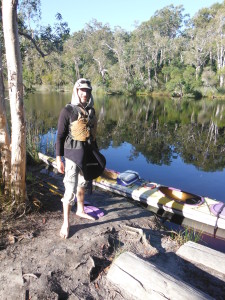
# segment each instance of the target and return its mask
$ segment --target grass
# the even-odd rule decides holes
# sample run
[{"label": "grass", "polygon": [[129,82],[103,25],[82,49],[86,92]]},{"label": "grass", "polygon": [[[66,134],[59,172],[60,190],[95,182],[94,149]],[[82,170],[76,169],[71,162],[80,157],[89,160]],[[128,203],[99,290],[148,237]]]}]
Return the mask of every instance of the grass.
[{"label": "grass", "polygon": [[[36,177],[31,171],[27,171],[26,174],[26,184],[30,186],[29,187],[37,186],[35,185],[38,184],[38,181]],[[32,187],[30,193],[32,193],[33,188]],[[29,195],[28,196],[29,198]]]},{"label": "grass", "polygon": [[38,128],[37,124],[31,124],[31,122],[27,122],[26,146],[26,150],[28,159],[28,164],[34,164],[39,162],[38,153],[39,152],[43,152],[52,156],[54,156],[55,146],[54,137],[56,132],[52,129],[49,131],[46,139],[43,145],[43,142],[41,142],[41,136],[42,136],[44,132]]},{"label": "grass", "polygon": [[41,133],[38,128],[36,128],[30,123],[32,122],[27,122],[26,142],[26,150],[28,157],[29,157],[34,161],[38,162],[38,153],[40,150],[40,135]]},{"label": "grass", "polygon": [[117,243],[114,243],[114,247],[113,254],[114,252],[113,262],[123,253],[129,250],[125,248],[127,247],[124,247],[120,241],[119,241],[118,245]]},{"label": "grass", "polygon": [[177,242],[180,247],[182,245],[189,241],[192,241],[196,243],[200,242],[202,239],[202,232],[197,231],[192,228],[188,227],[184,228],[184,229],[177,232],[175,231],[171,231],[170,230],[171,238]]}]

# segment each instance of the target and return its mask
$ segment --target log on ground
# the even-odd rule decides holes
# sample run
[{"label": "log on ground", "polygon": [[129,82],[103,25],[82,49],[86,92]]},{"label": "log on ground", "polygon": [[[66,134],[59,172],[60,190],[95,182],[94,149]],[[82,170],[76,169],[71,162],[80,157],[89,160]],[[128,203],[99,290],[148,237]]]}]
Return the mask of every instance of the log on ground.
[{"label": "log on ground", "polygon": [[181,246],[176,253],[179,256],[186,260],[191,262],[195,264],[200,264],[204,266],[212,269],[225,275],[225,254],[202,245],[189,241],[188,242]]},{"label": "log on ground", "polygon": [[139,258],[131,252],[124,252],[114,261],[107,275],[108,280],[109,280],[135,299],[153,299],[157,300],[168,299],[180,300],[189,299],[195,300],[206,299],[212,299],[210,296],[200,291],[177,278],[168,274],[161,270],[156,266]]}]

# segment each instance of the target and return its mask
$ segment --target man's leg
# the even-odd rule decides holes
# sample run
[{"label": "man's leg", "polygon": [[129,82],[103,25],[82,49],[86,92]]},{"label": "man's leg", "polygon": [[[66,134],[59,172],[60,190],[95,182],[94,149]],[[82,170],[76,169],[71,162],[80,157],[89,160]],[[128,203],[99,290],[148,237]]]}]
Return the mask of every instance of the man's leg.
[{"label": "man's leg", "polygon": [[76,167],[75,163],[68,159],[65,159],[65,173],[64,180],[63,180],[65,188],[65,192],[63,197],[61,201],[63,202],[63,223],[60,231],[60,235],[62,238],[66,238],[69,236],[69,232],[70,224],[69,219],[70,215],[71,207],[74,203],[74,200],[75,196],[78,177],[78,173],[76,171]]},{"label": "man's leg", "polygon": [[65,239],[67,238],[69,234],[69,230],[70,226],[69,219],[71,209],[71,205],[68,203],[63,203],[63,217],[64,219],[63,224],[60,231],[60,236]]},{"label": "man's leg", "polygon": [[77,187],[77,195],[76,193],[77,201],[77,210],[76,215],[81,216],[79,217],[85,218],[91,220],[95,220],[95,218],[91,216],[86,213],[85,214],[84,207],[84,202],[85,192],[85,188],[83,187]]}]

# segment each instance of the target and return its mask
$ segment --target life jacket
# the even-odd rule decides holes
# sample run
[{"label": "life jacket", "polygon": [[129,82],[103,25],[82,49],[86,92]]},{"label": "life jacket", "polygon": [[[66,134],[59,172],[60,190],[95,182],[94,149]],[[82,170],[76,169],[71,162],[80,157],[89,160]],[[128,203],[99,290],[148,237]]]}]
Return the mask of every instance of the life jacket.
[{"label": "life jacket", "polygon": [[75,105],[68,104],[64,107],[71,113],[70,115],[70,120],[69,133],[65,141],[64,146],[64,151],[68,153],[67,151],[72,151],[72,159],[78,166],[82,170],[85,180],[91,180],[101,175],[104,169],[106,164],[106,160],[104,156],[99,152],[96,142],[96,138],[97,120],[95,115],[95,111],[93,107],[89,107],[86,109],[84,109],[79,106]]},{"label": "life jacket", "polygon": [[72,139],[76,141],[87,142],[85,141],[91,142],[96,140],[97,123],[97,119],[95,115],[95,111],[93,107],[89,107],[86,109],[76,105],[67,104],[65,108],[72,113],[70,119],[69,134]]}]

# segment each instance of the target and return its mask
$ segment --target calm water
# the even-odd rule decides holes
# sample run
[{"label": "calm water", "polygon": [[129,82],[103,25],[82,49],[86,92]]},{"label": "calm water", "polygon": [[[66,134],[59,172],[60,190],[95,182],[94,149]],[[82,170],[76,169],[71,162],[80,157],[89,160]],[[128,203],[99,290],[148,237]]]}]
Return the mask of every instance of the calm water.
[{"label": "calm water", "polygon": [[[225,180],[225,102],[208,100],[192,101],[161,99],[154,99],[150,97],[142,97],[106,96],[102,97],[95,95],[95,106],[99,121],[98,128],[98,144],[107,160],[107,167],[121,172],[130,169],[138,171],[142,178],[149,179],[158,183],[178,188],[225,202],[224,184]],[[27,119],[31,134],[39,134],[41,151],[54,155],[54,146],[58,115],[62,107],[69,102],[71,97],[70,93],[37,93],[32,95],[25,102]]]}]

